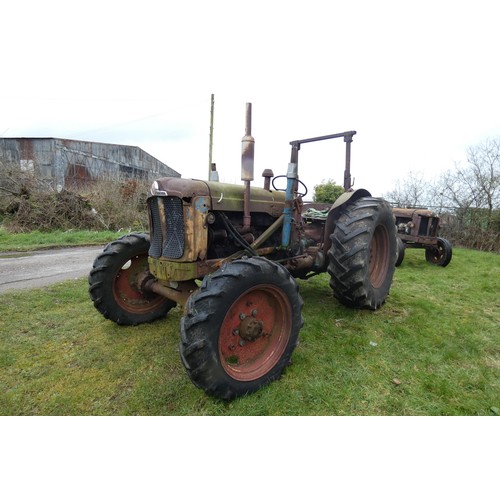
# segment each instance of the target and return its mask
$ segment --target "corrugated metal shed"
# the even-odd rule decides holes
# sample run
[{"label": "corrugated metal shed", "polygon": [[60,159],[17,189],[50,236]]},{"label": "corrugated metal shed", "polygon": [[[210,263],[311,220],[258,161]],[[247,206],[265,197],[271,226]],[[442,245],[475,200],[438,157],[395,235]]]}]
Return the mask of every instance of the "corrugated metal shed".
[{"label": "corrugated metal shed", "polygon": [[144,151],[140,147],[55,138],[0,138],[0,162],[19,164],[22,169],[34,171],[43,179],[51,182],[55,186],[67,186],[75,183],[80,184],[100,178],[143,178],[151,180],[164,176],[180,177],[180,174]]}]

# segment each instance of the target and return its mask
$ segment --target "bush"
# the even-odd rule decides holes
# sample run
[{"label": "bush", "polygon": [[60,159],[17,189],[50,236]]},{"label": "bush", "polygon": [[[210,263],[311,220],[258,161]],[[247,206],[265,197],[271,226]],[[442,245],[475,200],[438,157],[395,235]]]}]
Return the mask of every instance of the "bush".
[{"label": "bush", "polygon": [[109,180],[100,180],[93,185],[92,189],[87,191],[85,194],[95,212],[95,218],[98,222],[99,228],[114,231],[127,228],[131,231],[146,231],[148,228],[148,215],[146,202],[148,189],[150,182],[143,180],[127,180],[123,181]]},{"label": "bush", "polygon": [[334,203],[339,196],[344,193],[344,188],[336,184],[333,180],[329,179],[328,181],[324,181],[320,184],[314,186],[314,192],[313,201],[319,203]]},{"label": "bush", "polygon": [[458,246],[471,249],[500,253],[500,233],[476,227],[461,228],[460,226],[447,226],[441,233],[442,236],[452,242],[454,246]]},{"label": "bush", "polygon": [[3,174],[0,185],[0,221],[12,232],[26,232],[36,230],[44,231],[76,229],[83,230],[104,230],[117,231],[123,229],[134,231],[145,231],[148,226],[148,216],[146,207],[147,181],[139,180],[100,180],[83,187],[76,186],[58,191],[29,172],[24,171],[17,167],[6,167],[2,165]]},{"label": "bush", "polygon": [[82,197],[72,192],[64,190],[60,192],[38,192],[20,197],[11,203],[10,208],[11,213],[5,221],[10,230],[16,232],[24,232],[36,230],[45,231],[57,229],[74,229],[93,228],[94,219],[89,202]]}]

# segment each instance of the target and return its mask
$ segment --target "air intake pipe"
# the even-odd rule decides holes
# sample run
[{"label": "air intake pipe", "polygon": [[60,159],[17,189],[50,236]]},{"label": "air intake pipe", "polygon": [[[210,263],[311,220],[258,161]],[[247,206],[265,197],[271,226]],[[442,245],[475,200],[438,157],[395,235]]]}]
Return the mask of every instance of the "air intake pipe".
[{"label": "air intake pipe", "polygon": [[245,188],[244,195],[244,205],[243,228],[242,232],[246,232],[250,230],[251,221],[250,208],[250,184],[253,179],[254,181],[254,147],[255,143],[254,139],[251,135],[251,125],[252,103],[246,103],[246,117],[245,134],[242,140],[242,153],[241,176],[241,180],[244,181]]}]

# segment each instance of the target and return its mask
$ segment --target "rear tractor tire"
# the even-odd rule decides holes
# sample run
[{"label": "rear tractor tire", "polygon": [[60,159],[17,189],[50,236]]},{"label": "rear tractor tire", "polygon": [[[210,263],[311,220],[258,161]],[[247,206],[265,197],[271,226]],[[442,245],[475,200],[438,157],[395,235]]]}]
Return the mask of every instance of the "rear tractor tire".
[{"label": "rear tractor tire", "polygon": [[255,391],[279,378],[287,365],[298,342],[299,332],[303,324],[302,311],[303,302],[298,291],[298,285],[285,268],[260,256],[232,262],[204,278],[202,285],[187,301],[185,315],[181,321],[181,334],[180,353],[182,361],[192,382],[208,394],[226,400],[230,400]]},{"label": "rear tractor tire", "polygon": [[330,275],[330,285],[336,298],[344,305],[349,307],[376,310],[384,303],[389,293],[395,268],[397,248],[395,223],[391,206],[385,201],[379,198],[363,197],[349,204],[345,207],[338,220],[331,238],[331,246],[328,252],[329,260],[328,271]]},{"label": "rear tractor tire", "polygon": [[148,235],[140,233],[134,233],[122,237],[108,244],[94,262],[88,278],[90,295],[95,307],[104,317],[122,325],[135,325],[152,321],[164,317],[176,303],[156,294],[143,294],[138,287],[138,275],[144,271],[148,270],[148,252],[150,245],[150,240]]}]

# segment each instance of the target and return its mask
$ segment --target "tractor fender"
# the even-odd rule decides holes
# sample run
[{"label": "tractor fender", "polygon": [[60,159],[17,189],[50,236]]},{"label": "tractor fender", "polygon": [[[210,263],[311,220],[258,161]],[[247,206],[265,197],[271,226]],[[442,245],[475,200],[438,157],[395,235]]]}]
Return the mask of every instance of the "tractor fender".
[{"label": "tractor fender", "polygon": [[326,255],[331,245],[330,235],[333,233],[337,221],[344,206],[349,203],[363,197],[370,197],[371,193],[364,189],[358,189],[356,190],[344,192],[333,204],[328,214],[324,231],[324,254]]}]

